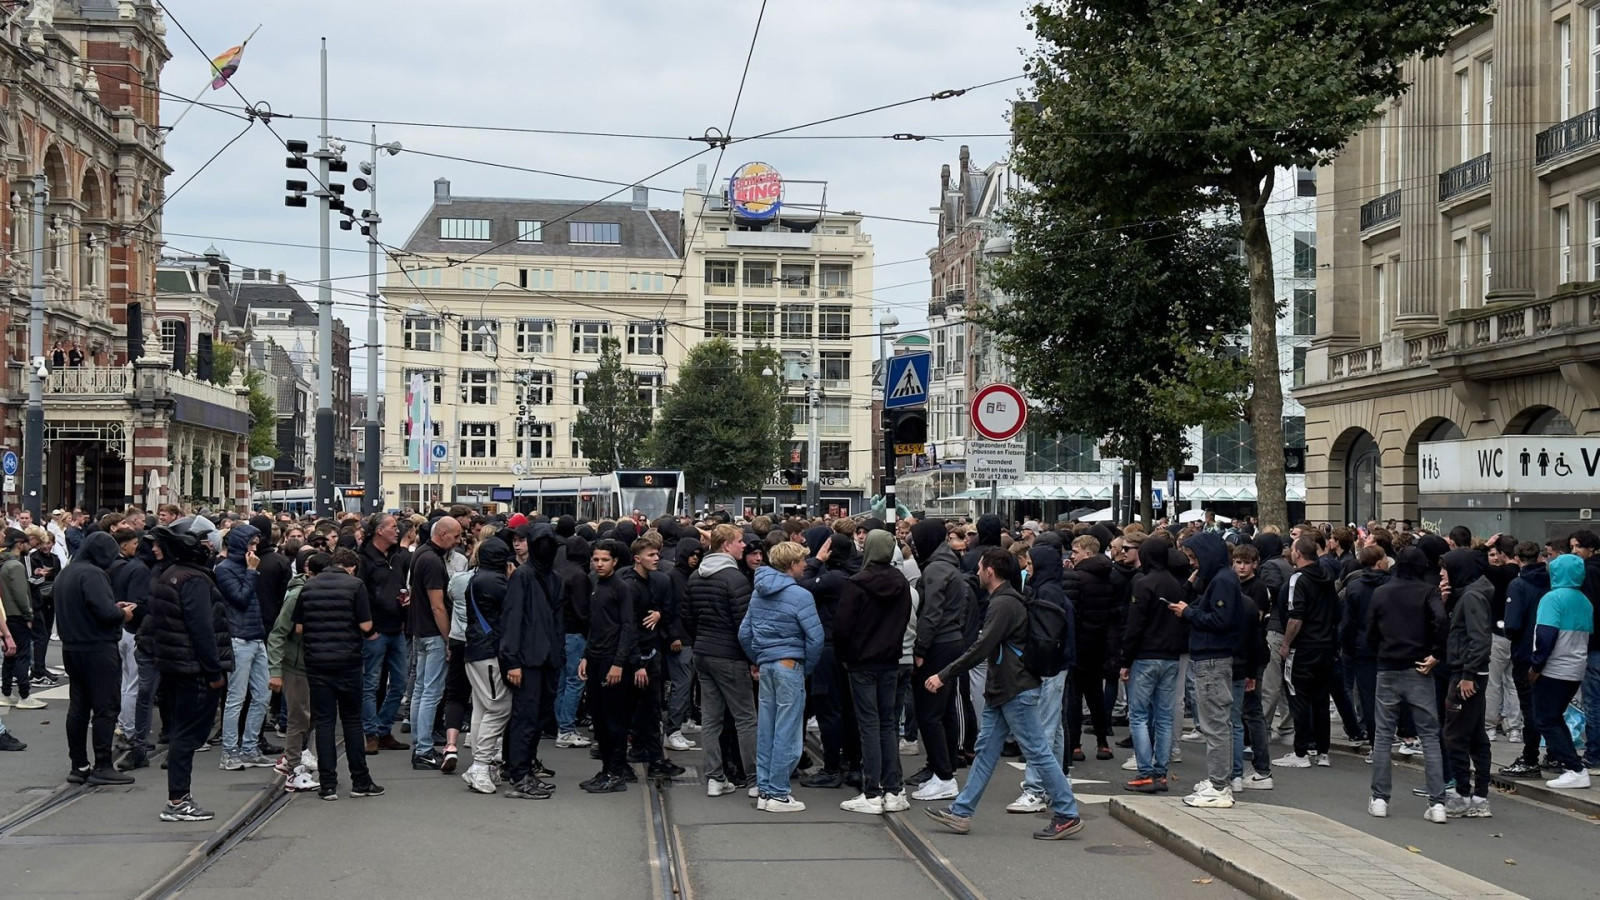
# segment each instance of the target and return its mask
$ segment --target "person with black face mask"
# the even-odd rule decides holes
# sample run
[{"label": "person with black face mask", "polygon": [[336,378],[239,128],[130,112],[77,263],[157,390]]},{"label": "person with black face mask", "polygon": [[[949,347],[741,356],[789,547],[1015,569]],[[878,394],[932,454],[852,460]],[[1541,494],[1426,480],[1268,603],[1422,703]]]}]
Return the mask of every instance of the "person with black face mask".
[{"label": "person with black face mask", "polygon": [[[134,604],[117,600],[106,571],[121,554],[116,540],[104,531],[88,536],[74,565],[64,570],[55,582],[56,622],[71,694],[65,722],[72,769],[68,780],[108,785],[133,783],[133,777],[113,769],[113,733],[120,705],[121,659],[118,648],[123,626],[134,617]],[[87,749],[91,719],[93,724],[93,769],[89,764]]]},{"label": "person with black face mask", "polygon": [[503,632],[499,646],[499,658],[512,694],[512,712],[506,735],[507,778],[511,785],[509,797],[524,799],[548,799],[553,786],[541,778],[537,754],[542,719],[547,711],[553,712],[558,674],[561,670],[564,640],[560,624],[564,585],[553,569],[560,542],[549,524],[534,524],[521,527],[529,547],[529,560],[511,576],[501,617]]}]

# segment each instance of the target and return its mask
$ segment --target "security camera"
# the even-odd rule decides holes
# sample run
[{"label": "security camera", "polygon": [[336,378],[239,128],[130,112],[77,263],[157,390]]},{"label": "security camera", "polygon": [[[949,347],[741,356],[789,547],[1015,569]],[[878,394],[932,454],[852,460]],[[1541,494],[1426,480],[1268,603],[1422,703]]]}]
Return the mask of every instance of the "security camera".
[{"label": "security camera", "polygon": [[32,363],[36,375],[40,380],[45,379],[48,375],[48,369],[45,356],[33,356]]},{"label": "security camera", "polygon": [[805,360],[809,360],[811,355],[809,350],[802,350],[799,354],[800,359]]},{"label": "security camera", "polygon": [[329,147],[334,153],[342,155],[347,148],[345,144],[342,141],[335,139],[329,141]]}]

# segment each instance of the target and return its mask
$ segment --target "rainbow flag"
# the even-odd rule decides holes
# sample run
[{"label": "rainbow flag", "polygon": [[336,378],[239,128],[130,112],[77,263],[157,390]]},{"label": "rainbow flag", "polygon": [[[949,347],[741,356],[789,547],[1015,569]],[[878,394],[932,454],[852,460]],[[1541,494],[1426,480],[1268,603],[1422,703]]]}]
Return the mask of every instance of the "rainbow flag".
[{"label": "rainbow flag", "polygon": [[218,90],[227,85],[229,80],[239,67],[246,46],[242,44],[231,48],[215,58],[211,62],[214,77],[211,83],[211,90]]}]

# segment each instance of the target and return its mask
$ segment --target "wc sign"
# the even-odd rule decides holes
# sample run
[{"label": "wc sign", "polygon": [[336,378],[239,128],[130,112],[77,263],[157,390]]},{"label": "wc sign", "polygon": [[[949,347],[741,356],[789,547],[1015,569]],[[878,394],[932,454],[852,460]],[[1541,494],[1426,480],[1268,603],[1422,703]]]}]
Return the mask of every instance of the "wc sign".
[{"label": "wc sign", "polygon": [[1418,488],[1420,493],[1567,493],[1600,492],[1600,437],[1513,435],[1494,438],[1421,443],[1418,448]]}]

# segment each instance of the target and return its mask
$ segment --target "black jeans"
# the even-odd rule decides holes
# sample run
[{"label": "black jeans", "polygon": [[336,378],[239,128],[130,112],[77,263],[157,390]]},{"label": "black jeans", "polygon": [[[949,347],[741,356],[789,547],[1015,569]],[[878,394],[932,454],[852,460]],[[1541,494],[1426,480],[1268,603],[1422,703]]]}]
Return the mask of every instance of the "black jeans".
[{"label": "black jeans", "polygon": [[1543,676],[1532,683],[1534,713],[1541,731],[1546,737],[1546,745],[1549,756],[1566,771],[1583,771],[1584,767],[1576,750],[1564,717],[1568,705],[1577,693],[1581,683],[1577,681],[1565,681]]},{"label": "black jeans", "polygon": [[[195,751],[204,744],[211,731],[222,692],[210,687],[203,676],[164,672],[159,676],[163,708],[171,708],[171,719],[163,721],[170,740],[167,761],[168,799],[175,803],[190,795]],[[329,757],[328,765],[332,766],[333,758]]]},{"label": "black jeans", "polygon": [[0,665],[0,692],[8,696],[12,695],[14,685],[18,696],[25,699],[30,696],[31,690],[30,670],[33,657],[31,623],[19,616],[8,616],[6,620],[7,628],[17,645],[17,652],[13,656],[5,657]]},{"label": "black jeans", "polygon": [[899,679],[897,666],[891,669],[848,672],[848,678],[854,713],[859,727],[862,779],[861,792],[869,797],[877,797],[887,793],[899,793],[903,788],[898,748],[898,735],[895,716]]},{"label": "black jeans", "polygon": [[[136,748],[148,742],[153,708],[159,695],[160,671],[156,666],[154,657],[136,647],[135,656],[139,680],[139,685],[134,718],[134,734],[127,736]],[[163,721],[169,730],[171,722],[164,714]]]},{"label": "black jeans", "polygon": [[530,776],[541,736],[540,719],[541,700],[546,683],[554,683],[556,676],[553,671],[544,668],[522,667],[521,672],[521,685],[510,689],[512,705],[511,715],[507,725],[504,749],[508,780],[514,784]]},{"label": "black jeans", "polygon": [[1369,740],[1375,740],[1375,694],[1377,675],[1377,665],[1376,658],[1357,657],[1351,660],[1350,665],[1356,689],[1361,724],[1365,737]]},{"label": "black jeans", "polygon": [[1538,752],[1542,737],[1542,733],[1535,717],[1532,686],[1529,678],[1530,664],[1526,662],[1514,662],[1512,666],[1513,679],[1518,695],[1518,699],[1524,724],[1523,731],[1524,742],[1521,759],[1536,765],[1539,761]]},{"label": "black jeans", "polygon": [[1297,756],[1328,753],[1330,745],[1329,699],[1337,674],[1336,653],[1332,648],[1294,647],[1290,682],[1293,689],[1289,701],[1295,728],[1294,749]]},{"label": "black jeans", "polygon": [[[54,611],[53,598],[48,600],[41,599],[35,590],[33,598],[32,647],[33,658],[32,673],[37,676],[47,672],[46,660],[49,642],[52,634],[54,619]],[[25,643],[17,639],[20,654]]]},{"label": "black jeans", "polygon": [[895,712],[896,722],[900,725],[904,740],[915,742],[919,736],[913,698],[913,665],[901,663],[898,668],[898,689]]},{"label": "black jeans", "polygon": [[[1087,700],[1090,710],[1090,718],[1097,746],[1106,746],[1111,732],[1111,719],[1110,710],[1115,698],[1115,682],[1108,680],[1105,668],[1104,651],[1085,653],[1081,646],[1077,656],[1077,665],[1070,671],[1066,703],[1068,751],[1080,749],[1083,726],[1082,703]],[[1102,635],[1095,643],[1103,646],[1104,640]]]},{"label": "black jeans", "polygon": [[939,779],[948,780],[954,777],[954,762],[957,750],[958,718],[955,685],[946,685],[938,693],[929,693],[924,686],[925,680],[959,658],[964,649],[962,642],[948,642],[933,646],[913,673],[914,706],[928,766]]},{"label": "black jeans", "polygon": [[1364,734],[1356,733],[1361,727],[1361,721],[1351,700],[1350,685],[1353,676],[1345,671],[1343,661],[1336,652],[1334,661],[1335,673],[1330,688],[1330,695],[1341,719],[1346,736],[1352,740],[1370,740],[1370,733]]},{"label": "black jeans", "polygon": [[121,701],[121,658],[117,645],[113,643],[81,649],[63,649],[64,668],[69,678],[69,706],[66,716],[66,729],[69,757],[73,770],[82,769],[89,765],[88,748],[92,719],[92,743],[94,754],[94,769],[109,769],[112,764],[113,737]]},{"label": "black jeans", "polygon": [[1454,673],[1450,680],[1446,706],[1445,743],[1449,750],[1449,761],[1453,764],[1452,775],[1459,795],[1487,798],[1490,780],[1491,746],[1485,730],[1486,712],[1485,683],[1475,679],[1476,690],[1470,698],[1463,697],[1460,691],[1461,673]]},{"label": "black jeans", "polygon": [[338,784],[335,727],[336,717],[343,731],[347,760],[352,786],[359,787],[372,784],[366,760],[362,714],[363,692],[363,670],[359,660],[347,670],[307,669],[307,677],[315,724],[320,783],[323,788],[336,788]]},{"label": "black jeans", "polygon": [[621,681],[615,686],[605,685],[605,677],[612,664],[611,658],[588,657],[586,662],[587,694],[594,732],[601,751],[603,773],[623,778],[626,771],[627,735],[632,712],[630,703],[631,673],[624,671]]},{"label": "black jeans", "polygon": [[849,677],[837,657],[832,644],[824,644],[818,667],[812,676],[809,696],[817,719],[824,753],[823,766],[828,772],[860,767],[860,736],[851,699],[853,691]]},{"label": "black jeans", "polygon": [[664,667],[662,657],[659,652],[643,665],[649,681],[643,689],[636,686],[631,675],[625,677],[630,694],[629,701],[632,711],[629,732],[633,754],[651,764],[665,758],[662,746],[662,724]]}]

